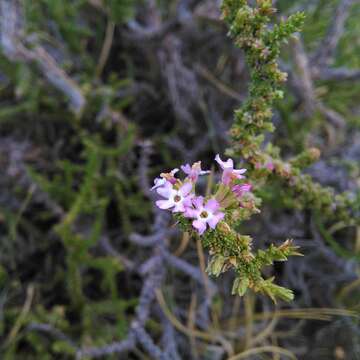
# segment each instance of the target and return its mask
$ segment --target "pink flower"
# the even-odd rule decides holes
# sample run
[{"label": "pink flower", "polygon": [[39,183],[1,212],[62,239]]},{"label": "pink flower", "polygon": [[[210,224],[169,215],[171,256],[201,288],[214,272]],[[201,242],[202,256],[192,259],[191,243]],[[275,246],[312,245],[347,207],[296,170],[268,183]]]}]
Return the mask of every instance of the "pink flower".
[{"label": "pink flower", "polygon": [[273,163],[271,162],[269,162],[265,164],[265,166],[269,171],[273,171],[274,169],[275,168]]},{"label": "pink flower", "polygon": [[189,182],[184,183],[179,189],[173,188],[175,187],[168,180],[165,184],[157,189],[157,193],[161,196],[167,200],[160,200],[156,201],[156,205],[161,209],[172,209],[172,212],[184,212],[187,206],[191,206],[191,200],[194,196],[191,192],[192,188],[192,184]]},{"label": "pink flower", "polygon": [[150,189],[153,190],[154,190],[160,187],[164,186],[167,181],[171,183],[171,184],[175,184],[177,180],[175,177],[175,174],[180,170],[176,168],[171,171],[172,172],[166,173],[162,173],[160,174],[160,178],[155,178],[154,181],[154,186]]},{"label": "pink flower", "polygon": [[216,225],[224,218],[225,214],[219,211],[220,205],[215,199],[209,199],[204,206],[204,198],[201,196],[195,197],[192,201],[194,208],[187,207],[184,213],[185,217],[192,218],[196,219],[192,223],[193,227],[198,231],[201,236],[204,233],[208,225],[211,229],[215,229]]},{"label": "pink flower", "polygon": [[154,181],[154,186],[150,189],[153,190],[154,190],[160,187],[164,186],[167,181],[165,178],[155,178]]},{"label": "pink flower", "polygon": [[187,174],[189,179],[193,182],[196,182],[199,176],[200,175],[204,175],[210,173],[210,171],[203,171],[201,168],[201,161],[197,162],[196,162],[191,166],[188,164],[181,166],[182,171],[186,174]]},{"label": "pink flower", "polygon": [[232,159],[228,159],[226,162],[222,161],[218,153],[215,158],[215,160],[220,166],[223,170],[222,179],[222,183],[226,185],[229,185],[233,180],[246,178],[242,175],[243,174],[248,170],[244,169],[234,169],[234,164]]},{"label": "pink flower", "polygon": [[240,198],[241,197],[246,193],[251,191],[253,185],[245,183],[247,184],[236,185],[232,187],[232,191]]}]

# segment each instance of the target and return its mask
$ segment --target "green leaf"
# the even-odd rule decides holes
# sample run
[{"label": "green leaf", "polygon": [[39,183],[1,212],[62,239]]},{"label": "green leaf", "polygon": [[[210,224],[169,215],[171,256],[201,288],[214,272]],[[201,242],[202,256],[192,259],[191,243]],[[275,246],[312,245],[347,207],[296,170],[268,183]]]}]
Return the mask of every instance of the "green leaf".
[{"label": "green leaf", "polygon": [[237,295],[244,296],[249,286],[250,282],[249,278],[248,277],[240,276],[235,279],[233,284],[232,293],[234,295],[239,294]]},{"label": "green leaf", "polygon": [[213,256],[209,262],[208,266],[206,270],[208,274],[218,277],[223,271],[224,266],[226,258],[218,253],[217,255]]},{"label": "green leaf", "polygon": [[106,3],[109,9],[109,12],[111,17],[115,23],[120,24],[121,24],[133,18],[133,17],[135,13],[135,0],[106,0]]}]

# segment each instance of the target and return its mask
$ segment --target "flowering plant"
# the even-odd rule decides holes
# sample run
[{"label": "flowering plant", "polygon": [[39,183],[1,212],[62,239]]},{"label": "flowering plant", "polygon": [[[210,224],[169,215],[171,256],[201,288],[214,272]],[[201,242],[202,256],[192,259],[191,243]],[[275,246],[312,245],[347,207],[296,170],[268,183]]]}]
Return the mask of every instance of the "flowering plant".
[{"label": "flowering plant", "polygon": [[207,271],[210,275],[217,276],[229,269],[234,269],[236,276],[231,293],[243,296],[249,287],[256,292],[261,292],[270,296],[275,302],[277,297],[287,301],[294,299],[292,291],[279,286],[273,283],[274,278],[264,279],[262,275],[263,266],[271,265],[275,261],[285,261],[289,255],[300,255],[294,245],[288,240],[278,247],[271,245],[269,249],[253,252],[251,246],[251,237],[236,232],[236,226],[242,221],[248,219],[251,215],[259,212],[258,205],[259,200],[252,194],[252,185],[245,180],[246,169],[235,169],[233,159],[221,160],[220,156],[216,155],[215,160],[222,170],[221,178],[214,188],[214,192],[206,196],[198,195],[196,187],[199,177],[211,173],[201,169],[201,162],[196,162],[191,166],[187,164],[181,167],[185,175],[183,180],[175,176],[180,170],[175,169],[168,173],[162,173],[159,178],[155,178],[152,190],[157,192],[161,198],[155,202],[160,209],[171,211],[182,230],[196,236],[200,236],[203,246],[209,249],[211,257],[208,264]]}]

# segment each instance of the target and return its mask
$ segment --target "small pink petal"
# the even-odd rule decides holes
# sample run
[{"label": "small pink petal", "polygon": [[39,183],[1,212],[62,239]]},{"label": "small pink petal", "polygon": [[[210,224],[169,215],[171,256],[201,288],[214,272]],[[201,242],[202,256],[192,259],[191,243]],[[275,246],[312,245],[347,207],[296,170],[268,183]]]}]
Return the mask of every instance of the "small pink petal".
[{"label": "small pink petal", "polygon": [[215,228],[219,221],[220,221],[224,218],[225,214],[221,212],[219,212],[210,219],[208,221],[209,226],[213,229],[215,229]]},{"label": "small pink petal", "polygon": [[183,202],[184,206],[189,208],[192,207],[192,200],[194,196],[195,195],[191,194],[189,195],[183,199]]},{"label": "small pink petal", "polygon": [[219,205],[218,201],[214,199],[209,199],[211,200],[208,200],[205,206],[203,207],[207,210],[212,213],[216,212],[219,208],[220,205]]},{"label": "small pink petal", "polygon": [[176,203],[174,209],[171,211],[175,213],[178,212],[183,212],[185,211],[185,207],[184,207],[183,203]]},{"label": "small pink petal", "polygon": [[184,165],[183,166],[182,164],[181,169],[185,174],[190,174],[191,170],[191,166],[188,164]]},{"label": "small pink petal", "polygon": [[187,181],[184,185],[183,184],[179,190],[179,193],[184,196],[186,196],[191,192],[192,188],[192,183],[188,182]]},{"label": "small pink petal", "polygon": [[171,183],[167,181],[164,185],[165,186],[160,187],[157,189],[157,193],[161,196],[165,198],[169,198],[173,189],[173,187]]},{"label": "small pink petal", "polygon": [[252,187],[252,185],[250,184],[244,184],[242,185],[242,189],[244,192],[248,192],[251,191]]},{"label": "small pink petal", "polygon": [[236,175],[236,178],[239,180],[245,179],[245,176],[241,175]]},{"label": "small pink petal", "polygon": [[160,200],[156,201],[156,206],[157,206],[161,209],[165,210],[170,208],[175,205],[174,204],[172,201],[166,200]]},{"label": "small pink petal", "polygon": [[271,162],[270,162],[265,165],[268,170],[273,171],[274,169],[274,164]]},{"label": "small pink petal", "polygon": [[199,234],[201,235],[205,232],[206,228],[206,223],[205,223],[202,221],[198,220],[194,220],[192,223],[193,227],[198,230]]},{"label": "small pink petal", "polygon": [[222,169],[229,169],[229,168],[233,169],[234,163],[233,165],[233,160],[229,158],[226,162],[222,161],[218,153],[215,158],[215,161],[219,164]]},{"label": "small pink petal", "polygon": [[192,208],[186,208],[184,214],[185,217],[188,218],[197,218],[198,214],[198,211]]},{"label": "small pink petal", "polygon": [[202,208],[204,200],[205,199],[201,196],[198,196],[193,199],[193,203],[196,208]]},{"label": "small pink petal", "polygon": [[232,189],[233,192],[239,197],[241,197],[246,193],[251,191],[252,185],[250,184],[244,184],[240,185],[235,185]]},{"label": "small pink petal", "polygon": [[233,171],[230,169],[224,169],[222,176],[222,183],[226,185],[229,185],[232,180],[232,175]]},{"label": "small pink petal", "polygon": [[161,178],[158,178],[154,179],[154,186],[150,189],[153,190],[154,190],[165,185],[166,181],[166,179]]}]

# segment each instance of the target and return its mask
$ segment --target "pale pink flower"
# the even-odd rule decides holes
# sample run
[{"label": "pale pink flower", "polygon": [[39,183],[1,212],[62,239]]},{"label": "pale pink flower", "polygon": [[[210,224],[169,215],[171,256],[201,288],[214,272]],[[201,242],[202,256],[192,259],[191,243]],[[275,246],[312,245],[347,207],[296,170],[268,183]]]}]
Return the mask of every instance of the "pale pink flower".
[{"label": "pale pink flower", "polygon": [[165,184],[157,189],[157,193],[161,196],[167,200],[160,200],[156,201],[156,205],[161,209],[172,209],[172,212],[184,212],[187,206],[191,206],[191,200],[194,196],[191,192],[192,188],[192,184],[189,182],[184,183],[179,189],[173,188],[175,187],[168,180]]},{"label": "pale pink flower", "polygon": [[201,196],[193,198],[192,202],[194,206],[193,208],[187,207],[185,211],[185,217],[196,219],[192,223],[193,227],[198,231],[201,236],[204,233],[208,225],[211,229],[215,229],[218,222],[222,220],[225,215],[223,212],[219,211],[220,205],[215,199],[209,199],[204,206],[204,198]]},{"label": "pale pink flower", "polygon": [[150,189],[153,190],[154,190],[160,187],[164,186],[167,181],[165,178],[155,178],[154,181],[154,186]]},{"label": "pale pink flower", "polygon": [[252,187],[252,185],[250,184],[245,183],[245,184],[236,185],[232,187],[232,191],[240,198],[241,197],[246,193],[251,191]]},{"label": "pale pink flower", "polygon": [[229,158],[226,162],[222,161],[218,153],[215,158],[215,160],[220,166],[223,170],[222,179],[222,183],[226,185],[228,185],[234,180],[238,179],[242,179],[246,178],[241,174],[243,174],[248,170],[244,169],[234,169],[234,165],[233,160]]},{"label": "pale pink flower", "polygon": [[210,173],[210,171],[203,171],[201,168],[201,161],[197,161],[199,162],[196,162],[191,166],[188,164],[181,166],[182,171],[186,174],[187,174],[189,179],[193,182],[196,182],[198,179],[199,175],[204,175]]},{"label": "pale pink flower", "polygon": [[175,175],[179,170],[180,169],[176,168],[171,171],[172,172],[166,173],[161,173],[159,178],[155,178],[154,181],[154,186],[150,189],[153,190],[154,190],[160,187],[164,186],[167,181],[171,183],[171,184],[175,184],[177,181],[176,177],[175,179]]}]

